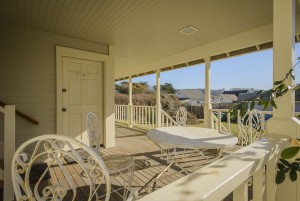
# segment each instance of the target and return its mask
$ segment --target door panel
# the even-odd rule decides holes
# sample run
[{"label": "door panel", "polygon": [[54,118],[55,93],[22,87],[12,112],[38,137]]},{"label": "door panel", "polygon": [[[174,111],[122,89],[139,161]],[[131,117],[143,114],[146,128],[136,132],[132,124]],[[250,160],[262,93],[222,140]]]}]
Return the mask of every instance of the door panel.
[{"label": "door panel", "polygon": [[[100,121],[100,125],[103,125],[103,119],[102,90],[102,63],[98,62],[80,59],[75,58],[63,57],[63,89],[67,90],[63,92],[63,96],[62,105],[66,110],[63,114],[63,134],[72,137],[83,140],[87,143],[86,122],[86,114],[89,112],[93,112],[97,114]],[[101,137],[101,142],[103,142],[103,131]]]}]

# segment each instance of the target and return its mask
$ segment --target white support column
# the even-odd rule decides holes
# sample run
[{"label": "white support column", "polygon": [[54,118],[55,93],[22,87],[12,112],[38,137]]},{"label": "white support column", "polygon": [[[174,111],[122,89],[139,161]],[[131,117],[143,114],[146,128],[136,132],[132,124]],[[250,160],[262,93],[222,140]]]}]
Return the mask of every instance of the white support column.
[{"label": "white support column", "polygon": [[160,127],[161,125],[161,102],[160,85],[160,69],[157,69],[156,72],[156,127]]},{"label": "white support column", "polygon": [[210,77],[211,59],[210,57],[206,57],[205,60],[205,97],[204,114],[204,121],[205,127],[210,128],[212,128],[212,119],[211,112],[210,110],[212,109],[211,100],[211,96],[210,81]]},{"label": "white support column", "polygon": [[128,127],[132,127],[133,126],[132,121],[133,123],[133,110],[132,95],[132,76],[129,76],[129,96],[128,111]]},{"label": "white support column", "polygon": [[10,105],[5,106],[4,123],[4,192],[3,197],[4,195],[4,200],[10,201],[14,200],[14,194],[12,181],[11,172],[11,163],[15,150],[15,106]]},{"label": "white support column", "polygon": [[[283,79],[294,63],[295,26],[295,0],[273,0],[273,82],[279,80]],[[273,118],[272,118],[266,122],[267,126],[267,134],[281,134],[293,137],[299,137],[299,121],[294,116],[294,94],[290,91],[282,97],[277,98],[276,101],[278,108],[273,110]],[[288,177],[283,184],[277,186],[276,201],[282,201],[287,199],[290,201],[297,201],[297,190],[299,185],[299,181],[292,183]],[[294,81],[290,78],[285,81],[285,85],[292,85]],[[266,178],[268,179],[275,179],[275,173],[273,178]]]}]

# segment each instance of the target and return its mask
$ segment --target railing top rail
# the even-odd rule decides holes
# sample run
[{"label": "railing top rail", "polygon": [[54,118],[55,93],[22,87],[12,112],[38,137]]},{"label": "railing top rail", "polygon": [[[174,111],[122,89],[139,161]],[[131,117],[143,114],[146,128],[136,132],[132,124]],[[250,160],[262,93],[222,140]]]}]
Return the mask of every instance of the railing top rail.
[{"label": "railing top rail", "polygon": [[133,105],[133,107],[138,107],[151,108],[155,108],[157,106],[147,106],[137,105]]},{"label": "railing top rail", "polygon": [[178,125],[178,123],[167,113],[163,110],[161,110],[162,114],[164,114],[174,125]]},{"label": "railing top rail", "polygon": [[260,109],[260,113],[265,114],[273,114],[273,111],[261,111]]},{"label": "railing top rail", "polygon": [[281,149],[285,147],[288,141],[286,136],[274,136],[274,135],[267,138],[259,140],[246,147],[242,148],[231,155],[225,157],[214,162],[209,165],[202,168],[197,171],[178,180],[140,199],[139,201],[146,201],[159,200],[167,194],[168,196],[168,201],[189,200],[199,200],[208,201],[221,200],[234,190],[256,172],[259,168],[263,166],[276,155],[278,154]]},{"label": "railing top rail", "polygon": [[[38,121],[21,112],[17,110],[15,110],[15,113],[19,116],[28,121],[36,125],[40,124],[39,123]],[[1,107],[5,107],[7,104],[1,101],[0,100],[0,105]]]},{"label": "railing top rail", "polygon": [[217,111],[223,112],[227,112],[231,110],[232,109],[211,109],[211,111],[214,111],[219,112]]},{"label": "railing top rail", "polygon": [[114,106],[129,106],[127,105],[121,105],[117,104]]}]

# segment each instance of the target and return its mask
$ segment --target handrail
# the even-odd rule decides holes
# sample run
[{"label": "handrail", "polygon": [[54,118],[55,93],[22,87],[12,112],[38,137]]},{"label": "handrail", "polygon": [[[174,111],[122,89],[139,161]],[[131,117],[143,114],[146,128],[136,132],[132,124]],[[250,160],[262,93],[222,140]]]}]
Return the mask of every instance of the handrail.
[{"label": "handrail", "polygon": [[[165,116],[167,120],[168,123],[170,121],[171,124],[166,125],[169,126],[175,125],[173,126],[178,126],[178,123],[168,114],[163,110],[161,110],[162,116]],[[162,126],[165,122],[163,122],[164,120],[164,118],[162,118]]]},{"label": "handrail", "polygon": [[[211,201],[222,200],[233,191],[234,200],[247,200],[248,192],[243,189],[248,185],[247,181],[253,175],[253,200],[262,200],[265,193],[269,201],[273,199],[276,194],[276,187],[272,188],[275,184],[275,176],[276,172],[272,171],[276,165],[276,157],[280,152],[288,143],[287,136],[273,135],[267,138],[261,139],[243,148],[196,171],[166,186],[143,197],[138,201],[147,201],[158,200],[168,194],[168,201],[189,200],[196,200]],[[267,179],[263,180],[263,175],[264,173]],[[266,165],[267,171],[263,171]],[[266,186],[266,188],[262,188],[261,186]]]},{"label": "handrail", "polygon": [[[38,121],[21,112],[17,110],[15,111],[17,115],[30,122],[34,124],[34,125],[38,125],[39,123]],[[9,105],[5,103],[1,101],[0,101],[0,106],[3,107],[6,105]]]},{"label": "handrail", "polygon": [[227,128],[222,124],[218,117],[214,114],[212,114],[213,119],[216,123],[217,127],[219,127],[218,130],[221,131],[225,132],[229,132]]}]

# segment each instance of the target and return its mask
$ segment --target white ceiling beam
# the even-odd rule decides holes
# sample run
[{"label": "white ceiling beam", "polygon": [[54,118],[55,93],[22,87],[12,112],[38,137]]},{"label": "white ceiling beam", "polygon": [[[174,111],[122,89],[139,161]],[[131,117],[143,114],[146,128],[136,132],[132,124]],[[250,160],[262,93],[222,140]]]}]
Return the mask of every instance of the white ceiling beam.
[{"label": "white ceiling beam", "polygon": [[[194,48],[160,59],[143,65],[135,66],[122,70],[116,71],[115,77],[116,79],[120,78],[125,77],[129,74],[137,74],[143,72],[147,72],[155,70],[157,68],[164,68],[168,66],[174,66],[178,64],[186,63],[186,61],[192,61],[207,57],[208,56],[212,56],[222,54],[236,50],[242,49],[247,47],[256,46],[254,45],[270,42],[273,40],[273,25],[272,23],[257,28],[222,39],[217,41]],[[299,35],[300,33],[300,26],[296,26],[296,34]],[[300,15],[296,15],[296,21],[300,21]]]}]

